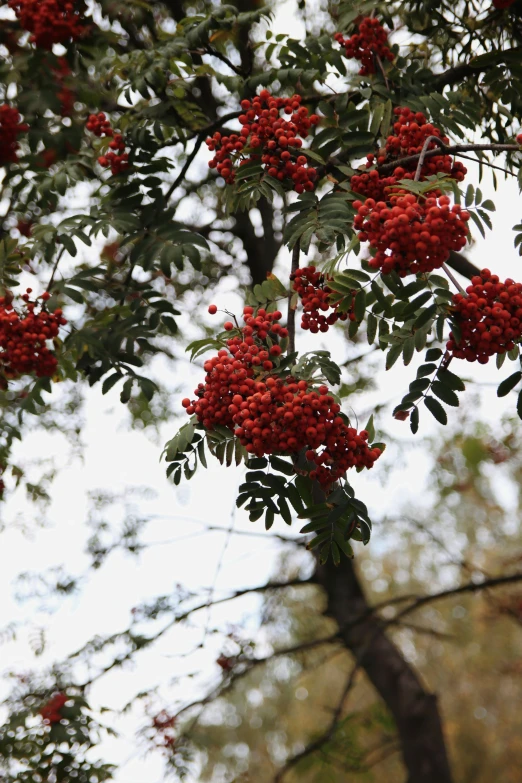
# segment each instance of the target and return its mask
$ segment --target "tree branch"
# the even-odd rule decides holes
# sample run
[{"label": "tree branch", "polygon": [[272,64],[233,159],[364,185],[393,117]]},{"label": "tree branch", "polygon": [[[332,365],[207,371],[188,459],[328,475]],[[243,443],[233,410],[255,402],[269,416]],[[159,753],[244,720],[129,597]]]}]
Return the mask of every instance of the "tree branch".
[{"label": "tree branch", "polygon": [[[486,66],[473,66],[473,59],[469,63],[465,63],[452,68],[436,76],[430,83],[430,87],[441,90],[446,86],[451,86],[470,76],[477,75],[489,69],[492,66],[491,59]],[[518,46],[507,50],[499,51],[498,56],[497,63],[502,63],[505,59],[518,54],[522,51],[522,46]]]},{"label": "tree branch", "polygon": [[408,165],[417,163],[424,153],[424,159],[433,157],[441,154],[441,152],[449,155],[453,154],[458,155],[459,152],[478,151],[513,152],[520,152],[520,145],[514,144],[487,143],[479,144],[460,144],[448,146],[439,141],[439,149],[434,149],[397,159],[388,163],[383,164],[376,169],[381,174],[385,174],[393,172],[398,167],[403,167]]}]

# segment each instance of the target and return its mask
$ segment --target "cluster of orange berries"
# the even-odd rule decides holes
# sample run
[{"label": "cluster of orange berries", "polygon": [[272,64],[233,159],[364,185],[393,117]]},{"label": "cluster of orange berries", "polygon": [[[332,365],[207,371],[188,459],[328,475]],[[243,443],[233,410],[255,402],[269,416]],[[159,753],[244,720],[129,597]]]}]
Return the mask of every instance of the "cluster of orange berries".
[{"label": "cluster of orange berries", "polygon": [[471,284],[466,289],[466,295],[459,293],[453,296],[454,320],[458,323],[461,333],[459,342],[451,332],[447,347],[454,357],[486,364],[492,355],[505,353],[511,350],[522,335],[522,285],[508,278],[501,284],[497,275],[492,275],[489,269],[483,269],[479,276],[472,277]]},{"label": "cluster of orange berries", "polygon": [[[438,138],[446,145],[450,140],[420,112],[414,112],[406,107],[395,107],[396,120],[393,127],[394,135],[388,136],[384,150],[376,155],[372,152],[367,157],[366,167],[371,168],[374,164],[381,165],[391,162],[395,158],[401,158],[420,154],[427,139],[432,135]],[[417,167],[417,161],[396,167],[392,175],[381,177],[377,169],[352,175],[351,187],[354,192],[382,201],[391,194],[398,181],[404,179],[414,179]],[[467,170],[460,161],[453,161],[450,155],[441,154],[426,158],[421,169],[419,180],[423,181],[427,177],[441,172],[460,182],[464,180]],[[436,149],[437,142],[429,142],[428,150]]]},{"label": "cluster of orange berries", "polygon": [[16,162],[19,145],[16,138],[22,133],[29,131],[29,125],[20,122],[21,117],[17,109],[9,106],[3,103],[0,107],[0,165]]},{"label": "cluster of orange berries", "polygon": [[359,230],[359,241],[369,241],[371,247],[376,250],[375,256],[369,260],[369,266],[386,274],[395,271],[402,277],[408,274],[429,272],[441,267],[448,258],[451,250],[460,251],[465,245],[467,240],[469,213],[457,205],[450,206],[450,199],[446,196],[422,198],[410,193],[403,193],[390,197],[389,203],[367,199],[364,204],[360,201],[354,201],[353,205],[358,211],[354,219],[354,228]]},{"label": "cluster of orange berries", "polygon": [[14,10],[22,28],[31,33],[30,41],[40,48],[49,50],[57,43],[64,44],[78,39],[84,34],[85,28],[82,16],[76,0],[9,0],[8,5]]},{"label": "cluster of orange berries", "polygon": [[47,724],[52,724],[60,722],[63,716],[60,711],[69,699],[69,697],[64,693],[61,692],[54,695],[39,711],[44,723]]},{"label": "cluster of orange berries", "polygon": [[[303,139],[307,137],[311,127],[319,122],[319,118],[316,114],[309,115],[308,109],[301,105],[301,96],[295,95],[289,98],[274,97],[266,90],[262,90],[259,95],[251,100],[245,99],[240,103],[244,113],[240,115],[239,122],[243,126],[239,134],[223,135],[218,132],[205,140],[209,150],[216,153],[208,164],[211,169],[215,168],[228,184],[234,183],[237,167],[252,161],[260,160],[269,175],[281,181],[292,180],[294,190],[299,193],[313,190],[316,183],[317,173],[316,169],[307,165],[307,158],[299,153]],[[280,116],[281,109],[288,119]]]},{"label": "cluster of orange berries", "polygon": [[98,137],[105,136],[113,137],[109,145],[110,150],[98,158],[98,163],[105,168],[110,167],[112,175],[116,175],[128,168],[128,153],[125,152],[125,144],[122,134],[115,132],[105,114],[102,112],[89,115],[86,125],[87,130],[88,130]]},{"label": "cluster of orange berries", "polygon": [[[329,299],[332,289],[328,287],[327,282],[332,279],[317,271],[314,265],[308,267],[298,269],[289,277],[293,282],[293,288],[298,294],[302,302],[304,312],[302,317],[301,326],[304,330],[309,330],[313,333],[327,332],[330,326],[334,324],[339,320],[343,321],[356,319],[354,313],[337,313],[337,306],[332,304]],[[333,310],[328,316],[324,315],[328,310]]]},{"label": "cluster of orange berries", "polygon": [[[56,309],[53,314],[42,309],[36,313],[37,302],[29,300],[32,289],[28,288],[26,293],[21,298],[24,303],[24,312],[20,314],[14,310],[12,294],[0,298],[0,370],[5,378],[12,379],[24,374],[34,374],[38,377],[53,376],[57,366],[57,359],[47,346],[47,341],[57,337],[60,325],[66,324],[61,309]],[[40,298],[45,302],[51,297],[46,291]]]},{"label": "cluster of orange berries", "polygon": [[[348,426],[340,415],[340,406],[322,385],[316,392],[307,381],[289,376],[282,378],[273,373],[274,361],[283,352],[275,340],[288,336],[288,331],[277,323],[282,317],[280,312],[268,313],[262,308],[255,315],[253,307],[245,307],[243,313],[245,324],[227,343],[228,349],[221,349],[215,357],[206,361],[204,367],[207,374],[204,383],[200,383],[195,391],[198,400],[183,399],[182,404],[189,415],[195,414],[204,427],[211,430],[216,424],[226,426],[235,434],[248,453],[258,456],[269,454],[291,454],[306,448],[307,459],[316,465],[310,472],[310,478],[317,479],[326,490],[351,467],[371,467],[381,453],[378,448],[370,449],[367,442],[368,432],[359,432]],[[226,322],[224,327],[228,332],[234,329],[232,322]]]},{"label": "cluster of orange berries", "polygon": [[362,65],[359,71],[359,75],[364,76],[376,73],[378,58],[392,62],[395,56],[388,45],[388,34],[378,19],[370,17],[364,17],[358,25],[358,33],[353,34],[350,38],[345,38],[341,33],[337,33],[334,37],[337,42],[345,48],[345,54],[347,58],[354,58],[360,60]]}]

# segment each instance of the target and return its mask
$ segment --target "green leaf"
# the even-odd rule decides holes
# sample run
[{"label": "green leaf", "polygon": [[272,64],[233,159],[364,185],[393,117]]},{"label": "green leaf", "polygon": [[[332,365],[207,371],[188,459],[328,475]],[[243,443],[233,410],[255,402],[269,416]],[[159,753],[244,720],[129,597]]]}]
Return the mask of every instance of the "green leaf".
[{"label": "green leaf", "polygon": [[270,458],[270,464],[278,471],[288,476],[292,476],[296,473],[292,463],[277,456],[272,455]]},{"label": "green leaf", "polygon": [[413,434],[417,433],[419,425],[419,411],[418,407],[414,407],[411,412],[410,417],[410,428]]},{"label": "green leaf", "polygon": [[447,415],[444,409],[440,403],[434,397],[428,396],[424,398],[424,404],[432,414],[437,421],[445,426],[447,423]]},{"label": "green leaf", "polygon": [[434,394],[447,404],[456,407],[460,406],[459,399],[457,394],[450,388],[439,381],[434,381],[431,388]]},{"label": "green leaf", "polygon": [[106,394],[124,375],[118,371],[105,379],[102,385],[102,394]]},{"label": "green leaf", "polygon": [[456,391],[465,391],[465,385],[463,381],[456,375],[452,372],[446,369],[441,368],[437,373],[437,378],[446,386]]},{"label": "green leaf", "polygon": [[386,370],[389,370],[394,365],[398,358],[401,354],[403,349],[403,344],[396,344],[391,347],[388,352],[386,358]]},{"label": "green leaf", "polygon": [[506,396],[519,382],[522,378],[522,371],[518,371],[509,376],[508,378],[501,382],[497,390],[497,396],[502,397]]},{"label": "green leaf", "polygon": [[377,331],[378,323],[376,316],[373,313],[369,312],[367,318],[367,338],[370,345],[374,343]]},{"label": "green leaf", "polygon": [[266,509],[265,518],[265,529],[268,530],[271,528],[274,522],[275,515],[273,510],[269,508]]}]

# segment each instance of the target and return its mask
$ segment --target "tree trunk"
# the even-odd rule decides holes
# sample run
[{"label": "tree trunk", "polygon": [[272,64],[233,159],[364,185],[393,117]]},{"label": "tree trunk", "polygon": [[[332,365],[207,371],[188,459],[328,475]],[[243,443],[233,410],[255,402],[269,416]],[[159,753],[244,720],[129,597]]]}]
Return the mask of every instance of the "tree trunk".
[{"label": "tree trunk", "polygon": [[[400,651],[386,635],[375,616],[368,613],[370,608],[358,579],[352,562],[343,560],[339,567],[335,567],[330,559],[326,565],[317,567],[316,579],[326,592],[328,601],[327,613],[337,621],[342,639],[370,680],[394,717],[400,740],[403,760],[408,773],[407,783],[451,783],[452,779],[436,697],[425,690],[417,675]],[[366,617],[361,622],[354,624],[358,617]]]}]

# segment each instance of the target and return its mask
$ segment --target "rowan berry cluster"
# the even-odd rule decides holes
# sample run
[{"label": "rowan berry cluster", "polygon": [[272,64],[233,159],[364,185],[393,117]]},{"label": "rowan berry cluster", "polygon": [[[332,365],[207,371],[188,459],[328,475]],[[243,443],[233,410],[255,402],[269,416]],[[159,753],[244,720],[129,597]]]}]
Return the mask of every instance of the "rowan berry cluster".
[{"label": "rowan berry cluster", "polygon": [[56,693],[39,711],[39,712],[45,724],[52,724],[60,722],[62,719],[61,709],[70,698],[64,693]]},{"label": "rowan berry cluster", "polygon": [[0,165],[17,161],[17,150],[20,148],[16,138],[21,134],[28,131],[29,125],[20,122],[21,117],[17,109],[9,106],[3,103],[0,107]]},{"label": "rowan berry cluster", "polygon": [[[386,143],[386,152],[388,157],[415,155],[421,153],[425,143],[430,136],[438,137],[445,145],[449,144],[449,138],[443,135],[440,129],[428,122],[424,114],[420,112],[414,112],[406,107],[398,107],[393,110],[397,118],[393,126],[395,134],[388,137]],[[425,159],[421,171],[421,178],[440,173],[445,173],[460,182],[464,179],[467,170],[460,161],[453,162],[450,155],[441,154]],[[411,165],[412,172],[400,168],[395,170],[394,174],[398,179],[411,178],[417,166],[416,162]],[[428,143],[428,150],[434,149],[438,146],[435,141]]]},{"label": "rowan berry cluster", "polygon": [[[210,169],[216,169],[228,184],[233,184],[238,167],[252,161],[261,161],[267,173],[280,181],[291,180],[295,191],[299,193],[314,190],[317,177],[316,169],[307,165],[307,158],[298,152],[302,146],[302,139],[306,138],[311,127],[319,122],[319,118],[316,114],[309,115],[308,109],[301,105],[302,98],[299,94],[288,98],[273,97],[267,90],[262,90],[259,95],[251,100],[245,99],[240,103],[244,113],[240,115],[239,122],[243,126],[239,134],[223,135],[219,132],[206,139],[207,148],[217,154],[208,163]],[[280,116],[281,110],[289,119]]]},{"label": "rowan berry cluster", "polygon": [[450,200],[447,196],[420,198],[412,193],[403,193],[390,197],[389,203],[367,199],[364,204],[360,201],[354,201],[353,205],[358,211],[354,219],[354,228],[359,230],[359,241],[369,241],[371,247],[376,250],[375,256],[369,260],[369,266],[386,274],[395,270],[402,277],[408,274],[428,272],[441,267],[448,258],[451,251],[460,251],[467,242],[469,213],[457,205],[450,206]]},{"label": "rowan berry cluster", "polygon": [[104,154],[98,157],[98,163],[105,168],[110,167],[112,175],[117,175],[129,167],[128,157],[128,153],[125,152],[125,144],[122,134],[115,132],[105,114],[102,112],[89,115],[85,128],[98,137],[105,136],[113,137],[109,145],[110,150]]},{"label": "rowan berry cluster", "polygon": [[[302,317],[301,326],[304,330],[309,330],[313,333],[327,332],[330,326],[334,324],[339,320],[345,321],[349,318],[354,321],[356,316],[352,313],[337,313],[337,306],[328,301],[332,290],[327,284],[331,278],[317,271],[314,265],[304,268],[298,269],[289,277],[293,282],[293,288],[298,294],[302,302],[304,312]],[[328,316],[324,315],[328,310],[333,310]]]},{"label": "rowan berry cluster", "polygon": [[393,61],[395,56],[388,45],[388,34],[378,19],[370,17],[364,17],[359,24],[357,32],[347,39],[339,32],[334,37],[337,42],[345,48],[345,57],[359,59],[362,65],[358,74],[362,76],[376,74],[378,59]]},{"label": "rowan berry cluster", "polygon": [[63,44],[79,39],[85,32],[85,25],[80,11],[79,4],[76,0],[9,0],[8,5],[14,10],[22,28],[31,33],[30,42],[35,44],[39,48],[50,50],[57,43]]},{"label": "rowan berry cluster", "polygon": [[[376,155],[372,153],[368,154],[366,167],[370,168],[375,164],[382,165],[407,156],[420,154],[427,139],[431,136],[437,137],[446,145],[450,140],[420,112],[414,112],[406,107],[396,107],[394,111],[396,118],[393,128],[395,134],[387,137],[385,149]],[[417,160],[411,163],[397,166],[392,175],[382,177],[376,169],[352,175],[351,187],[354,192],[377,200],[385,200],[392,192],[398,181],[404,179],[414,179],[417,167]],[[424,162],[418,180],[423,181],[429,176],[442,172],[459,182],[464,180],[467,170],[460,161],[453,161],[450,155],[441,154],[426,158]],[[429,142],[428,150],[436,149],[437,142]]]},{"label": "rowan berry cluster", "polygon": [[472,277],[471,284],[466,289],[466,295],[459,293],[453,296],[454,318],[460,329],[460,340],[451,332],[447,347],[454,357],[486,364],[492,355],[504,353],[511,350],[522,335],[522,285],[508,278],[501,284],[497,275],[492,275],[489,269],[483,269],[479,276]]},{"label": "rowan berry cluster", "polygon": [[[42,308],[37,312],[37,302],[30,300],[31,288],[21,298],[24,303],[24,311],[20,314],[14,310],[12,294],[0,298],[0,371],[5,378],[14,379],[21,375],[34,373],[37,377],[52,376],[55,372],[58,363],[55,355],[47,346],[47,341],[57,337],[60,325],[66,324],[61,309],[57,309],[51,314]],[[46,291],[40,298],[45,302],[50,298]]]},{"label": "rowan berry cluster", "polygon": [[[226,426],[235,434],[248,453],[258,456],[269,454],[290,454],[306,449],[307,459],[315,465],[310,472],[310,477],[319,481],[325,491],[351,467],[371,467],[381,453],[378,448],[370,449],[367,442],[368,432],[359,432],[348,426],[340,415],[340,406],[329,393],[326,385],[314,390],[308,381],[290,376],[284,378],[276,376],[271,358],[277,359],[282,350],[275,340],[287,336],[287,330],[279,326],[281,312],[269,313],[260,308],[255,316],[252,307],[244,307],[245,324],[227,343],[228,349],[221,349],[217,356],[205,362],[206,378],[195,391],[198,400],[183,399],[182,404],[190,415],[194,414],[207,430],[218,424]],[[230,321],[223,326],[228,332],[235,328]]]}]

